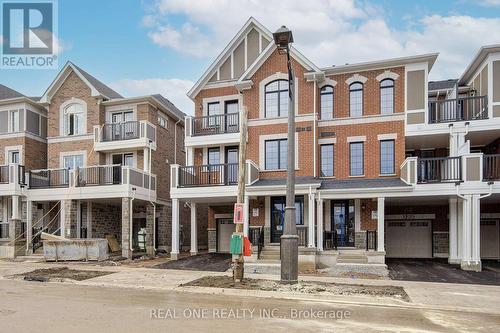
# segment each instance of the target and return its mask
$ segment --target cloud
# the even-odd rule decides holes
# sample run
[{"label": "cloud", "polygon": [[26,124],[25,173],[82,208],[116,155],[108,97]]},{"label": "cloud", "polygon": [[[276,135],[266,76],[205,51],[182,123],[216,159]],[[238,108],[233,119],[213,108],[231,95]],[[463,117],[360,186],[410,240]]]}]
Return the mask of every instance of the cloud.
[{"label": "cloud", "polygon": [[110,84],[111,87],[116,90],[129,97],[140,96],[155,94],[161,94],[173,103],[182,111],[188,114],[194,114],[194,104],[186,95],[189,90],[194,84],[192,81],[179,79],[148,78],[146,79],[123,79]]},{"label": "cloud", "polygon": [[[320,67],[380,59],[434,52],[439,52],[440,56],[431,74],[432,79],[459,77],[479,47],[483,45],[499,43],[500,39],[495,32],[500,30],[500,18],[485,18],[456,15],[445,16],[437,15],[418,17],[413,14],[405,18],[406,27],[397,28],[390,25],[391,19],[380,6],[352,0],[298,0],[292,1],[246,0],[239,1],[221,0],[202,1],[192,0],[156,0],[147,13],[148,21],[152,26],[149,36],[152,41],[161,47],[170,48],[186,55],[213,59],[226,45],[249,17],[253,16],[272,31],[285,24],[293,30],[296,47]],[[500,0],[484,0],[479,3],[496,5]],[[184,18],[184,23],[176,24],[179,17]]]},{"label": "cloud", "polygon": [[500,6],[500,0],[478,0],[476,1],[479,5],[487,7],[491,7]]}]

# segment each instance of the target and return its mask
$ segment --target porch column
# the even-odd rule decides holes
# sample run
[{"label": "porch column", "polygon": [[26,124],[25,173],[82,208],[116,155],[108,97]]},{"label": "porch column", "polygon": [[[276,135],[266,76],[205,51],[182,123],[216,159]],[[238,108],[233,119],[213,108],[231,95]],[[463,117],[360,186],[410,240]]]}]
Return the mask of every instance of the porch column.
[{"label": "porch column", "polygon": [[33,239],[32,231],[33,221],[32,223],[33,216],[33,212],[32,201],[28,200],[26,206],[26,219],[26,254],[32,254],[33,252],[33,246],[32,237]]},{"label": "porch column", "polygon": [[465,195],[465,199],[463,201],[463,215],[461,239],[462,246],[461,267],[463,268],[467,266],[471,259],[471,214],[470,203],[472,199],[472,195]]},{"label": "porch column", "polygon": [[459,198],[457,198],[457,259],[456,264],[460,264],[462,257],[463,259],[464,253],[463,235],[464,223],[465,201]]},{"label": "porch column", "polygon": [[77,236],[76,231],[77,233],[77,212],[76,201],[68,199],[64,200],[61,200],[61,236],[68,238],[76,238]]},{"label": "porch column", "polygon": [[175,198],[173,199],[172,200],[172,237],[171,256],[170,256],[172,260],[177,260],[179,255],[179,200]]},{"label": "porch column", "polygon": [[123,197],[122,200],[122,221],[121,236],[122,240],[121,244],[122,252],[122,257],[132,259],[132,253],[131,246],[132,248],[131,239],[131,235],[132,229],[131,231],[132,207],[132,202],[131,198]]},{"label": "porch column", "polygon": [[248,237],[249,231],[249,218],[250,214],[249,207],[249,198],[250,197],[246,196],[244,198],[244,227],[243,229],[244,237]]},{"label": "porch column", "polygon": [[190,254],[193,255],[197,255],[198,251],[197,232],[197,210],[196,203],[192,202],[191,201],[190,207],[191,205],[191,239],[190,246],[191,244]]},{"label": "porch column", "polygon": [[146,251],[147,255],[152,256],[156,255],[155,254],[154,243],[154,222],[155,224],[154,217],[154,211],[155,207],[150,203],[146,203]]},{"label": "porch column", "polygon": [[385,198],[380,196],[377,200],[377,251],[381,252],[385,252],[384,240],[385,214]]},{"label": "porch column", "polygon": [[143,157],[144,155],[143,162],[143,170],[147,172],[149,172],[149,157],[150,159],[149,152],[149,148],[144,148],[143,151]]},{"label": "porch column", "polygon": [[468,210],[469,215],[468,222],[466,228],[468,235],[467,244],[466,248],[468,249],[467,258],[461,262],[461,268],[465,270],[477,271],[481,271],[480,244],[480,194],[475,194],[473,195],[468,195],[469,199]]},{"label": "porch column", "polygon": [[317,250],[319,251],[323,251],[323,233],[324,229],[323,224],[324,211],[323,210],[323,199],[319,198],[318,197],[317,204]]},{"label": "porch column", "polygon": [[314,193],[310,193],[308,197],[309,201],[308,206],[308,229],[309,227],[308,234],[308,247],[315,247],[315,195]]},{"label": "porch column", "polygon": [[458,215],[457,198],[455,197],[449,199],[449,254],[448,263],[455,264],[459,262],[458,257],[458,246],[457,241],[458,229],[457,231],[458,225]]}]

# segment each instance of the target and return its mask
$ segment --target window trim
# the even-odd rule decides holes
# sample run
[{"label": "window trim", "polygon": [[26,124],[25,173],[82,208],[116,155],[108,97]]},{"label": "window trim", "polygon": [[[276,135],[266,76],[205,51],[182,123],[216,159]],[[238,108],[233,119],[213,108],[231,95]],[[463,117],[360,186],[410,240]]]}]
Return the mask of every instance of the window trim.
[{"label": "window trim", "polygon": [[215,165],[210,163],[210,152],[215,150],[218,151],[219,155],[219,161],[215,164],[221,164],[221,151],[220,147],[211,147],[207,148],[207,155],[206,164],[209,165]]},{"label": "window trim", "polygon": [[[353,118],[362,117],[364,114],[364,85],[363,83],[359,81],[354,81],[356,82],[352,82],[349,86],[349,117]],[[352,113],[351,102],[352,96],[352,92],[358,92],[356,91],[361,91],[362,94],[361,99],[361,114],[359,115],[353,116]],[[361,85],[361,89],[355,89],[353,90],[352,86],[356,84],[360,84]]]},{"label": "window trim", "polygon": [[64,158],[70,156],[82,155],[83,157],[83,166],[81,167],[86,167],[87,165],[87,156],[88,152],[85,150],[81,150],[83,151],[72,151],[60,152],[59,156],[59,160],[60,164],[59,164],[61,169],[65,168],[64,163]]},{"label": "window trim", "polygon": [[[356,142],[350,142],[349,145],[349,177],[364,177],[365,175],[365,166],[364,159],[365,155],[364,148],[365,145],[363,141],[359,142],[360,141]],[[352,159],[351,152],[353,143],[354,144],[361,144],[362,148],[361,162],[362,166],[362,173],[359,175],[353,175],[352,172]]]},{"label": "window trim", "polygon": [[[264,170],[268,171],[279,170],[286,170],[287,166],[282,167],[281,164],[281,146],[280,142],[282,141],[286,141],[289,139],[285,138],[278,138],[274,139],[269,139],[264,141]],[[267,142],[278,142],[278,168],[274,169],[268,169],[267,166]]]},{"label": "window trim", "polygon": [[[379,141],[379,171],[380,175],[385,176],[389,176],[394,175],[396,174],[395,159],[395,140],[393,139],[385,139]],[[383,173],[382,170],[382,143],[384,143],[385,142],[392,142],[392,158],[393,162],[392,163],[392,168],[393,166],[392,172],[388,173]]]},{"label": "window trim", "polygon": [[[281,115],[281,93],[284,92],[289,92],[289,85],[288,80],[280,79],[276,79],[264,85],[264,118],[275,118],[286,117],[285,115]],[[266,98],[268,94],[277,94],[278,98],[277,107],[278,107],[277,112],[277,116],[269,117],[267,115],[267,98]],[[267,91],[267,87],[276,82],[278,82],[278,89],[276,90],[271,91]],[[286,82],[287,88],[288,89],[284,90],[280,89],[280,82]],[[287,97],[287,103],[288,101],[289,97],[288,99]],[[287,115],[288,113],[289,109],[288,111],[287,109]]]},{"label": "window trim", "polygon": [[[60,105],[60,128],[59,130],[60,136],[68,137],[72,137],[82,135],[88,135],[87,122],[87,103],[81,99],[75,98],[71,98]],[[69,135],[66,130],[66,123],[65,110],[73,104],[78,104],[82,106],[82,112],[83,132],[78,134]]]},{"label": "window trim", "polygon": [[[391,78],[384,78],[384,79],[380,81],[379,88],[379,111],[380,115],[390,115],[395,113],[395,80]],[[392,112],[390,113],[383,113],[382,110],[382,92],[384,89],[388,89],[391,88],[392,90]],[[392,86],[388,86],[384,87],[383,88],[382,83],[388,81],[392,82]]]},{"label": "window trim", "polygon": [[[320,177],[325,178],[331,178],[335,177],[335,148],[334,143],[326,143],[324,144],[320,144]],[[331,146],[332,148],[332,174],[323,176],[323,153],[322,148],[327,146]]]},{"label": "window trim", "polygon": [[[335,105],[334,107],[335,99],[335,88],[331,85],[328,84],[323,86],[320,89],[320,100],[319,98],[320,104],[320,120],[330,120],[335,118]],[[332,114],[331,118],[323,118],[322,113],[322,107],[323,105],[322,100],[322,96],[327,96],[330,95],[332,96],[332,101],[331,114]],[[328,88],[328,87],[332,89],[332,91],[330,92],[322,92],[323,89]]]}]

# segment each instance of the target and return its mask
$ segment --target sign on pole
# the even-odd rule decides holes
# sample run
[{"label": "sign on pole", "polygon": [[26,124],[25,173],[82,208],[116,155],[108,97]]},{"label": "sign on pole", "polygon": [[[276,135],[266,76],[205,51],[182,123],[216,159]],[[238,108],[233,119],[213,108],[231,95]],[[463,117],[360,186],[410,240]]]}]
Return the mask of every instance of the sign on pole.
[{"label": "sign on pole", "polygon": [[235,224],[243,224],[244,222],[244,204],[242,203],[235,203],[234,210],[234,215],[233,220]]}]

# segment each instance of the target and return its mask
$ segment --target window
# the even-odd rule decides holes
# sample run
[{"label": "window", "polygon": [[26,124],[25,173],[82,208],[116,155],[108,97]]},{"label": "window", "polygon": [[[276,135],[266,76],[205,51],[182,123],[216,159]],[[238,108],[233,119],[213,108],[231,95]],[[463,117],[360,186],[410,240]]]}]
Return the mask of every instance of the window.
[{"label": "window", "polygon": [[355,82],[350,85],[350,116],[353,117],[358,117],[363,115],[363,84],[359,82]]},{"label": "window", "polygon": [[134,157],[133,153],[127,153],[123,154],[116,154],[112,155],[112,164],[117,165],[121,165],[125,166],[134,167]]},{"label": "window", "polygon": [[334,115],[334,90],[332,86],[325,86],[321,88],[320,93],[320,115],[321,119],[333,119]]},{"label": "window", "polygon": [[220,163],[220,149],[218,148],[209,148],[208,151],[208,156],[207,161],[209,165],[221,164]]},{"label": "window", "polygon": [[225,131],[228,132],[237,132],[239,129],[239,107],[238,100],[231,100],[225,102]]},{"label": "window", "polygon": [[321,177],[330,177],[334,176],[334,145],[332,144],[325,144],[320,146],[321,169]]},{"label": "window", "polygon": [[394,140],[381,140],[380,143],[380,173],[385,175],[390,174],[395,174],[395,169],[394,152],[395,144]]},{"label": "window", "polygon": [[14,164],[19,164],[20,162],[20,152],[17,150],[13,150],[8,152],[9,163]]},{"label": "window", "polygon": [[166,129],[168,125],[167,117],[166,119],[164,116],[160,115],[158,115],[158,122],[159,126],[160,126]]},{"label": "window", "polygon": [[391,79],[384,79],[380,84],[380,110],[381,114],[390,114],[394,113],[394,81]]},{"label": "window", "polygon": [[67,169],[75,169],[81,167],[83,167],[83,155],[69,155],[63,157],[63,167]]},{"label": "window", "polygon": [[360,176],[364,175],[364,143],[362,142],[357,142],[355,143],[350,143],[350,176]]},{"label": "window", "polygon": [[220,114],[220,104],[219,102],[215,102],[213,103],[208,103],[207,110],[208,122],[208,126],[215,126],[217,123],[216,115]]},{"label": "window", "polygon": [[[271,207],[272,211],[271,215],[273,216],[280,215],[284,217],[285,210],[286,204],[286,197],[271,197]],[[300,196],[295,196],[296,219],[296,225],[304,225],[304,220],[303,218],[304,214],[304,197]]]},{"label": "window", "polygon": [[20,131],[20,123],[19,114],[19,110],[14,110],[10,111],[10,118],[11,128],[11,132],[16,132]]},{"label": "window", "polygon": [[112,112],[112,123],[116,124],[118,123],[129,122],[134,120],[134,115],[133,111],[127,110],[127,111]]},{"label": "window", "polygon": [[265,86],[265,118],[280,117],[286,117],[288,114],[288,104],[289,100],[288,91],[288,80],[275,80]]},{"label": "window", "polygon": [[287,139],[279,139],[277,140],[269,140],[265,141],[265,170],[272,170],[287,169]]},{"label": "window", "polygon": [[230,114],[239,113],[239,109],[238,100],[231,100],[225,102],[225,112],[226,114]]},{"label": "window", "polygon": [[84,109],[82,105],[74,103],[75,104],[71,104],[64,109],[64,131],[65,135],[77,135],[85,133],[84,124]]}]

